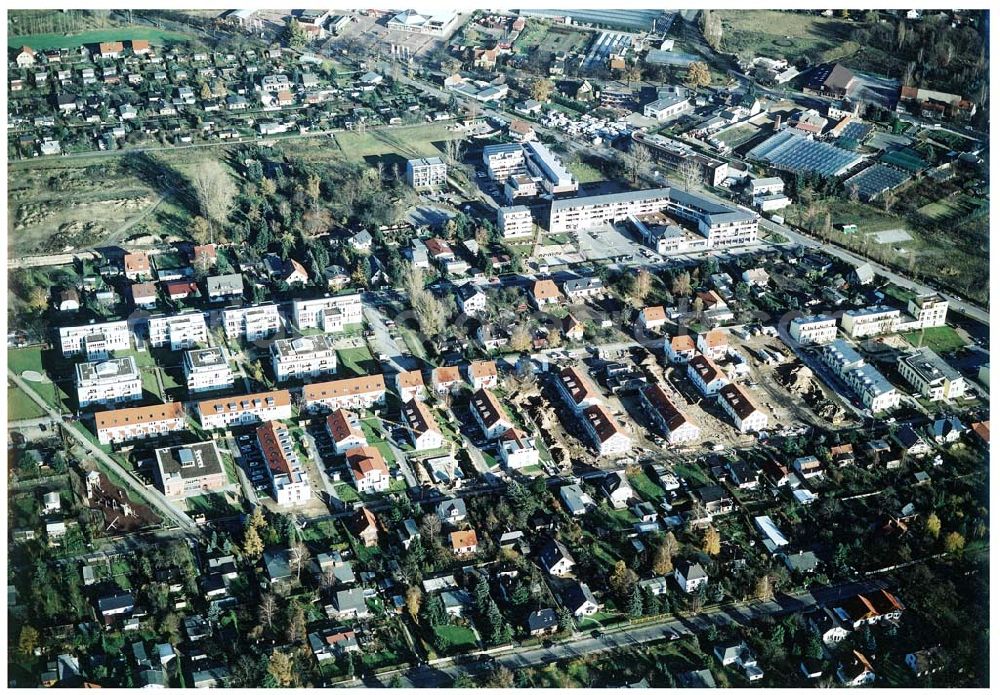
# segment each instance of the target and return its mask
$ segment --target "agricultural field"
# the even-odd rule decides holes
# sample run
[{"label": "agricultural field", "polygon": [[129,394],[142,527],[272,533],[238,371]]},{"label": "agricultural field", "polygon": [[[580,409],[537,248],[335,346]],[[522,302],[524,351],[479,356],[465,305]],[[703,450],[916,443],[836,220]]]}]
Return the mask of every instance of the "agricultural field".
[{"label": "agricultural field", "polygon": [[118,28],[110,28],[73,34],[51,33],[20,35],[12,35],[8,37],[8,46],[13,49],[26,44],[37,50],[61,49],[65,48],[70,49],[83,45],[111,41],[120,41],[138,39],[148,40],[151,44],[161,46],[173,43],[189,43],[192,37],[179,33],[161,30],[150,27],[123,26]]},{"label": "agricultural field", "polygon": [[563,52],[570,53],[584,49],[593,37],[591,33],[532,20],[527,26],[516,42],[515,48],[522,55],[530,55],[537,52],[554,53]]}]

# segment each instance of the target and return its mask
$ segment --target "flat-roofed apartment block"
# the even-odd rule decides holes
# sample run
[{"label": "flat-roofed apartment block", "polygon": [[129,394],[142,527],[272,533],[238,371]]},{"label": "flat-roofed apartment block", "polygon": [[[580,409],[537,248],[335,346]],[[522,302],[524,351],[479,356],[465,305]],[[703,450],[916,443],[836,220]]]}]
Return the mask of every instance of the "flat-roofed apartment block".
[{"label": "flat-roofed apartment block", "polygon": [[823,345],[835,341],[837,334],[836,320],[832,317],[824,315],[816,316],[800,316],[793,319],[789,325],[789,334],[791,338],[801,345]]},{"label": "flat-roofed apartment block", "polygon": [[79,407],[83,408],[95,404],[119,403],[140,400],[142,396],[142,385],[140,373],[134,357],[129,356],[98,362],[85,362],[76,365],[76,384]]},{"label": "flat-roofed apartment block", "polygon": [[526,161],[524,148],[519,144],[500,144],[496,145],[488,145],[483,148],[483,163],[490,178],[497,181],[505,181],[512,176],[526,173]]},{"label": "flat-roofed apartment block", "polygon": [[168,498],[179,499],[222,490],[228,485],[228,480],[219,451],[213,440],[179,446],[156,449],[155,454],[158,478],[162,492]]},{"label": "flat-roofed apartment block", "polygon": [[525,198],[534,198],[539,194],[537,181],[525,173],[518,173],[510,176],[506,179],[504,187],[504,199],[510,204],[515,203],[518,199]]},{"label": "flat-roofed apartment block", "polygon": [[413,159],[407,161],[406,170],[406,180],[409,185],[416,190],[426,190],[444,187],[447,182],[447,165],[438,157],[431,158]]},{"label": "flat-roofed apartment block", "polygon": [[304,470],[287,427],[280,422],[270,421],[259,426],[256,431],[258,444],[267,464],[267,471],[272,487],[272,493],[278,505],[287,506],[309,502],[311,495],[311,490],[308,475]]},{"label": "flat-roofed apartment block", "polygon": [[701,251],[710,249],[709,241],[698,233],[684,226],[679,220],[675,219],[662,210],[639,215],[630,215],[628,219],[646,245],[661,255],[668,255]]},{"label": "flat-roofed apartment block", "polygon": [[530,209],[525,204],[507,207],[502,207],[497,209],[497,226],[503,237],[507,239],[526,237],[533,235],[534,226]]},{"label": "flat-roofed apartment block", "polygon": [[127,321],[103,322],[77,326],[59,328],[59,337],[63,356],[70,357],[85,351],[88,359],[103,359],[110,353],[117,350],[128,350],[131,346],[130,332]]},{"label": "flat-roofed apartment block", "polygon": [[407,428],[411,440],[416,451],[421,451],[438,449],[444,446],[444,439],[436,420],[427,405],[421,401],[414,399],[404,404],[401,410],[402,419]]},{"label": "flat-roofed apartment block", "polygon": [[860,368],[864,363],[863,357],[848,343],[842,339],[837,339],[824,347],[820,353],[821,360],[826,364],[839,376],[843,377],[848,371]]},{"label": "flat-roofed apartment block", "polygon": [[626,453],[632,448],[632,440],[610,412],[603,404],[595,404],[583,410],[582,415],[584,427],[590,437],[599,456],[608,456]]},{"label": "flat-roofed apartment block", "polygon": [[279,382],[294,378],[312,377],[336,372],[337,354],[334,341],[330,336],[325,335],[302,336],[290,339],[276,340],[270,345],[270,350],[275,378]]},{"label": "flat-roofed apartment block", "polygon": [[579,183],[572,174],[552,151],[545,145],[536,141],[530,141],[523,144],[526,156],[526,163],[528,172],[541,179],[543,188],[549,193],[555,195],[576,192],[579,188]]},{"label": "flat-roofed apartment block", "polygon": [[470,400],[469,408],[487,440],[495,440],[507,431],[513,428],[513,424],[496,397],[491,391],[481,388],[473,394]]},{"label": "flat-roofed apartment block", "polygon": [[841,329],[851,338],[859,338],[896,332],[900,321],[900,311],[886,306],[879,305],[865,308],[845,311],[841,318]]},{"label": "flat-roofed apartment block", "polygon": [[844,376],[845,380],[858,396],[864,406],[874,414],[893,409],[900,405],[901,395],[876,368],[869,364],[865,364],[860,367],[849,371]]},{"label": "flat-roofed apartment block", "polygon": [[501,435],[499,442],[499,452],[504,465],[511,470],[538,465],[539,459],[539,452],[535,444],[535,437],[516,428],[512,428]]},{"label": "flat-roofed apartment block", "polygon": [[703,154],[694,150],[685,144],[669,139],[657,134],[649,134],[636,131],[632,136],[634,141],[647,148],[655,162],[662,163],[674,170],[678,170],[683,166],[690,166],[698,172],[703,182],[712,186],[718,186],[729,176],[728,163]]},{"label": "flat-roofed apartment block", "polygon": [[700,435],[700,430],[678,407],[661,385],[654,383],[648,385],[641,389],[640,394],[647,413],[667,442],[673,445],[696,441]]},{"label": "flat-roofed apartment block", "polygon": [[966,387],[965,379],[960,373],[929,348],[921,347],[907,355],[899,356],[898,367],[900,375],[919,392],[921,396],[933,401],[954,399],[964,395]]},{"label": "flat-roofed apartment block", "polygon": [[257,424],[265,421],[290,419],[292,415],[290,392],[285,389],[267,392],[236,396],[232,396],[196,402],[198,415],[204,429],[226,428],[235,425]]},{"label": "flat-roofed apartment block", "polygon": [[601,403],[600,395],[587,378],[577,367],[570,366],[563,369],[557,374],[556,383],[560,394],[566,403],[576,412],[580,412],[590,406]]},{"label": "flat-roofed apartment block", "polygon": [[208,331],[205,316],[202,312],[192,312],[171,316],[164,316],[150,317],[148,323],[149,343],[151,347],[158,348],[169,344],[172,351],[191,348],[199,344],[207,343]]},{"label": "flat-roofed apartment block", "polygon": [[739,384],[728,384],[719,390],[719,402],[724,411],[729,415],[737,429],[742,433],[757,432],[765,429],[768,425],[768,416],[755,402],[745,390]]},{"label": "flat-roofed apartment block", "polygon": [[626,220],[631,216],[643,215],[664,210],[668,205],[670,188],[655,189],[573,198],[553,201],[550,210],[549,231],[555,233],[587,229]]},{"label": "flat-roofed apartment block", "polygon": [[193,393],[230,388],[234,383],[234,374],[230,367],[224,350],[220,346],[202,349],[185,351],[183,359],[183,367],[188,390]]},{"label": "flat-roofed apartment block", "polygon": [[165,404],[121,409],[99,412],[95,414],[95,429],[99,442],[104,445],[120,443],[140,439],[154,438],[173,432],[185,430],[186,417],[183,405],[177,401]]},{"label": "flat-roofed apartment block", "polygon": [[344,330],[345,326],[353,324],[361,324],[363,320],[363,306],[360,292],[306,300],[294,300],[292,306],[292,313],[296,327],[303,330],[317,328],[329,333],[340,332]]},{"label": "flat-roofed apartment block", "polygon": [[264,339],[277,333],[281,327],[281,319],[276,305],[272,304],[254,306],[228,308],[223,311],[223,324],[226,336],[230,339],[242,338],[249,342]]},{"label": "flat-roofed apartment block", "polygon": [[696,224],[699,232],[708,239],[710,248],[720,248],[749,245],[757,242],[759,215],[708,199],[702,196],[673,188],[670,192],[667,211],[671,214]]},{"label": "flat-roofed apartment block", "polygon": [[916,330],[925,328],[940,327],[946,325],[946,321],[949,304],[948,300],[935,293],[916,295],[908,301],[907,312],[915,318],[906,328]]},{"label": "flat-roofed apartment block", "polygon": [[384,376],[380,374],[362,376],[316,383],[303,386],[302,393],[305,408],[311,410],[335,410],[341,408],[368,408],[385,402],[386,388]]}]

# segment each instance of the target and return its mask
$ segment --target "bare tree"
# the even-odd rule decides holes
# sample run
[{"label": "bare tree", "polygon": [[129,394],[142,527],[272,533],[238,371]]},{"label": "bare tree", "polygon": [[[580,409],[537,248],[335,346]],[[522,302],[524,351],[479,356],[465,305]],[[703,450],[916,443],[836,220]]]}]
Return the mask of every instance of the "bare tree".
[{"label": "bare tree", "polygon": [[191,177],[190,182],[202,216],[212,222],[217,231],[225,225],[232,210],[237,191],[231,176],[221,163],[215,160],[210,160],[197,168]]},{"label": "bare tree", "polygon": [[699,164],[691,158],[686,158],[677,169],[683,183],[685,192],[696,186],[701,178],[701,173]]},{"label": "bare tree", "polygon": [[289,562],[290,568],[294,569],[296,573],[296,580],[300,579],[302,569],[308,563],[311,556],[310,552],[305,544],[301,542],[297,542],[289,549]]},{"label": "bare tree", "polygon": [[450,166],[458,166],[464,161],[465,146],[464,139],[456,138],[445,141],[445,154],[447,162]]},{"label": "bare tree", "polygon": [[278,612],[277,602],[273,594],[268,593],[264,595],[258,610],[259,619],[263,622],[267,624],[269,630],[273,630],[273,622]]}]

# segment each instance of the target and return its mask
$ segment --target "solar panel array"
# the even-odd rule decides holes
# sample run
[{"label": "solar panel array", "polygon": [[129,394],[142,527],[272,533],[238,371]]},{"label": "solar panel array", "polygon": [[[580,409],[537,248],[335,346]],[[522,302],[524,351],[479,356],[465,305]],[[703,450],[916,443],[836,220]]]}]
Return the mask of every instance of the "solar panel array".
[{"label": "solar panel array", "polygon": [[777,169],[797,174],[817,173],[823,176],[832,177],[841,175],[862,160],[861,156],[830,144],[816,141],[790,129],[786,129],[753,148],[748,154],[750,158],[764,161]]},{"label": "solar panel array", "polygon": [[895,189],[910,179],[910,175],[898,169],[880,164],[873,165],[852,176],[845,181],[845,187],[849,190],[856,187],[860,199],[867,201],[877,197],[887,191]]}]

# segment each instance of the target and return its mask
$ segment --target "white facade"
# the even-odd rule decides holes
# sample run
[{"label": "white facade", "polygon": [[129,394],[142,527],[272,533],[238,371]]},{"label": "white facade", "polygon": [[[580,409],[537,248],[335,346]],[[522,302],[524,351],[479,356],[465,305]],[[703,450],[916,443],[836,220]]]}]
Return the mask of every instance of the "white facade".
[{"label": "white facade", "polygon": [[719,402],[724,411],[728,414],[733,421],[735,427],[742,433],[757,432],[765,429],[768,425],[768,416],[750,398],[742,388],[734,384],[729,384],[719,392]]},{"label": "white facade", "polygon": [[[339,332],[345,325],[354,324],[361,324],[363,320],[363,306],[360,293],[354,293],[309,300],[295,300],[292,304],[292,314],[296,326],[301,329],[319,328],[329,332]],[[336,324],[331,310],[339,311],[340,327],[333,330]]]},{"label": "white facade", "polygon": [[916,320],[916,325],[912,328],[919,329],[946,326],[946,321],[949,301],[935,294],[927,295],[921,295],[909,300],[907,310]]},{"label": "white facade", "polygon": [[859,368],[848,371],[843,375],[845,380],[858,396],[865,407],[873,413],[878,413],[893,409],[899,406],[902,395],[890,384],[880,372],[871,365],[866,364]]},{"label": "white facade", "polygon": [[516,429],[511,429],[500,437],[499,452],[504,465],[511,470],[538,465],[539,459],[539,452],[535,445],[534,436],[528,435]]},{"label": "white facade", "polygon": [[281,319],[276,305],[269,304],[265,305],[227,309],[223,311],[223,324],[226,336],[230,339],[242,338],[249,342],[266,338],[278,332],[281,326]]},{"label": "white facade", "polygon": [[306,409],[318,409],[327,408],[332,411],[343,408],[361,409],[384,403],[386,391],[384,375],[378,374],[314,383],[305,385],[302,390],[302,399]]},{"label": "white facade", "polygon": [[829,343],[836,339],[837,332],[836,319],[821,314],[820,316],[800,316],[792,320],[789,326],[789,334],[799,345],[821,345]]},{"label": "white facade", "polygon": [[234,384],[234,374],[230,367],[224,350],[220,347],[197,350],[190,350],[184,353],[183,365],[188,391],[194,393],[229,388]]},{"label": "white facade", "polygon": [[149,343],[152,347],[158,348],[169,344],[172,351],[191,348],[199,344],[207,344],[208,330],[203,312],[193,312],[172,316],[150,317],[148,321]]},{"label": "white facade", "polygon": [[483,148],[483,163],[491,180],[503,182],[515,174],[522,174],[526,172],[526,163],[524,149],[520,144],[503,144],[501,145],[489,145]]},{"label": "white facade", "polygon": [[67,357],[76,355],[84,351],[84,340],[89,337],[101,338],[108,353],[117,350],[128,350],[131,346],[130,333],[127,321],[117,321],[113,322],[59,328],[59,334],[62,354]]},{"label": "white facade", "polygon": [[290,391],[280,390],[253,394],[221,398],[196,402],[196,406],[203,429],[226,428],[235,425],[245,425],[274,420],[286,420],[292,418],[291,399]]},{"label": "white facade", "polygon": [[134,357],[130,356],[96,363],[88,362],[76,364],[76,384],[79,407],[83,408],[95,404],[121,403],[142,399],[142,386],[141,377]]},{"label": "white facade", "polygon": [[534,226],[530,209],[523,205],[508,207],[502,207],[497,209],[497,226],[504,239],[527,237],[533,234]]},{"label": "white facade", "polygon": [[900,375],[919,392],[921,396],[933,401],[954,399],[964,395],[966,388],[965,379],[961,374],[929,349],[925,347],[899,358],[898,367]]},{"label": "white facade", "polygon": [[310,377],[336,372],[337,354],[333,340],[328,335],[315,335],[274,341],[271,345],[270,350],[275,379],[279,382],[294,378]]},{"label": "white facade", "polygon": [[95,429],[100,443],[104,445],[154,437],[171,432],[182,431],[186,426],[186,418],[184,409],[181,403],[175,401],[167,404],[142,407],[119,409],[95,413]]},{"label": "white facade", "polygon": [[859,338],[896,332],[900,321],[900,310],[883,306],[876,306],[863,309],[845,311],[841,319],[841,328],[850,338]]},{"label": "white facade", "polygon": [[438,157],[432,158],[407,160],[406,177],[407,183],[416,190],[424,190],[444,187],[447,183],[447,165]]}]

